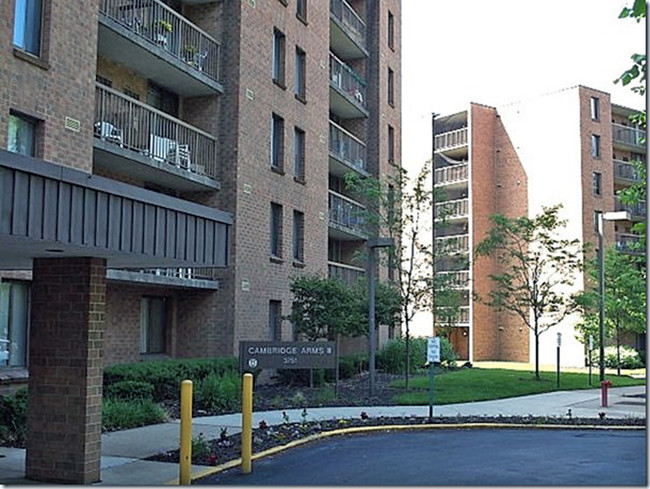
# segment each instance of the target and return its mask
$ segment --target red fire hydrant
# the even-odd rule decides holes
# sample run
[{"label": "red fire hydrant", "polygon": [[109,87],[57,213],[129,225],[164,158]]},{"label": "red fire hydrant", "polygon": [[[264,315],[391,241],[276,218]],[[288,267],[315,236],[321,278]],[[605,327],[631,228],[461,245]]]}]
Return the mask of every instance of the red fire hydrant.
[{"label": "red fire hydrant", "polygon": [[608,407],[608,388],[612,386],[612,382],[607,380],[601,382],[601,407]]}]

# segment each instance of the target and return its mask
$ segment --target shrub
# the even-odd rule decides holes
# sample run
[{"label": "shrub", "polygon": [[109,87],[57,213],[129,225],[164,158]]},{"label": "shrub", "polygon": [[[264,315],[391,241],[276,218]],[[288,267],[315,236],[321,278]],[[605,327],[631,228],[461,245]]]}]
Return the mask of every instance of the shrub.
[{"label": "shrub", "polygon": [[217,412],[232,411],[238,410],[241,402],[241,381],[238,373],[227,373],[222,375],[215,373],[206,376],[197,386],[194,395],[196,407],[213,413]]},{"label": "shrub", "polygon": [[120,400],[153,400],[154,390],[154,386],[148,382],[128,380],[126,381],[120,381],[110,385],[106,389],[104,393],[104,397]]},{"label": "shrub", "polygon": [[20,388],[15,394],[11,395],[0,396],[0,441],[10,442],[13,444],[23,445],[25,441],[26,431],[27,407],[27,388]]},{"label": "shrub", "polygon": [[[406,354],[406,342],[404,338],[400,338],[389,341],[378,353],[377,358],[377,368],[382,372],[394,374],[401,374],[405,372]],[[410,338],[409,344],[410,358],[410,373],[414,373],[419,369],[423,368],[426,363],[427,349],[427,338],[422,337]],[[457,356],[451,344],[448,339],[444,337],[440,337],[441,347],[441,365],[447,367],[454,367],[456,364]]]},{"label": "shrub", "polygon": [[[642,357],[634,348],[625,345],[621,345],[620,350],[620,356],[621,368],[628,369],[642,368],[644,364]],[[607,346],[605,349],[605,366],[608,368],[617,368],[617,351],[616,346]],[[599,349],[595,348],[591,353],[592,366],[599,366]]]},{"label": "shrub", "polygon": [[133,428],[146,425],[160,423],[167,420],[167,415],[164,409],[158,404],[150,400],[119,400],[110,398],[103,401],[102,418],[103,431],[112,431]]}]

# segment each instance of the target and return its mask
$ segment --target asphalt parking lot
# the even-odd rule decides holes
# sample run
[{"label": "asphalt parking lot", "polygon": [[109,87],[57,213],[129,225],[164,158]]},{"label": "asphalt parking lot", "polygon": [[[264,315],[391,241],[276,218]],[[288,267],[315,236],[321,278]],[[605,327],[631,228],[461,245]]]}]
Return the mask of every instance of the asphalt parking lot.
[{"label": "asphalt parking lot", "polygon": [[349,435],[322,440],[253,462],[253,472],[247,475],[242,474],[239,467],[195,481],[192,484],[229,485],[450,485],[640,485],[647,486],[646,457],[646,431],[559,429],[454,429],[446,430],[384,432],[360,435]]}]

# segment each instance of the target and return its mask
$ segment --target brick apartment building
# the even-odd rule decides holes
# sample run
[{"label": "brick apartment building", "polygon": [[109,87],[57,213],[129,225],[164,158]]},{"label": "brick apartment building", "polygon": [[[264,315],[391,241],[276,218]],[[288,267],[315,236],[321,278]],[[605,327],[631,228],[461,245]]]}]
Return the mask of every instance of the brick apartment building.
[{"label": "brick apartment building", "polygon": [[36,480],[88,484],[99,480],[102,366],[145,359],[236,354],[240,340],[293,340],[292,327],[281,318],[291,310],[290,280],[300,274],[336,275],[351,281],[363,274],[363,264],[354,262],[355,251],[363,250],[366,235],[357,215],[363,204],[342,186],[345,172],[379,176],[401,165],[400,0],[102,0],[79,2],[64,0],[9,0],[0,4],[0,250],[0,386],[28,381],[29,401],[26,476]]},{"label": "brick apartment building", "polygon": [[[472,292],[486,298],[493,285],[488,275],[497,271],[499,265],[496,259],[476,258],[473,251],[491,227],[490,214],[499,213],[512,217],[527,215],[532,217],[541,212],[543,206],[563,204],[560,216],[569,222],[562,236],[592,244],[597,250],[596,213],[629,209],[633,221],[606,222],[604,233],[605,247],[615,245],[620,251],[629,251],[629,243],[638,239],[630,230],[634,222],[646,218],[646,202],[633,207],[622,205],[615,193],[638,180],[630,160],[646,161],[645,132],[632,124],[628,118],[635,110],[613,104],[608,93],[581,86],[573,87],[497,108],[471,103],[467,111],[433,118],[435,186],[445,191],[443,201],[436,204],[438,212],[448,214],[449,225],[436,227],[436,249],[448,257],[439,259],[439,273],[451,274],[462,295],[462,314],[450,337],[460,357],[471,361],[494,360],[529,362],[534,360],[534,336],[518,318],[472,300]],[[584,347],[575,337],[574,326],[578,317],[572,316],[540,337],[540,364],[555,364],[557,332],[562,332],[562,365],[584,366]],[[581,273],[576,279],[576,289],[584,288],[584,277]],[[449,259],[449,248],[446,244],[453,244],[454,259]]]}]

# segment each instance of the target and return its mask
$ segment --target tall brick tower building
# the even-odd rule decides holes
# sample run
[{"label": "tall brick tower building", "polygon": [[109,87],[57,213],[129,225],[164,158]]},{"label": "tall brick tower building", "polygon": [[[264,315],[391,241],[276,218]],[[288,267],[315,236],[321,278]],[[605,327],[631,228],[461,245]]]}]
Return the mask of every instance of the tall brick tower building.
[{"label": "tall brick tower building", "polygon": [[291,310],[291,278],[303,274],[332,274],[351,281],[363,273],[363,264],[353,262],[354,251],[363,249],[366,236],[355,211],[364,205],[345,190],[341,179],[346,172],[377,176],[393,172],[400,164],[400,38],[401,4],[399,0],[106,0],[79,2],[62,0],[9,0],[0,4],[0,220],[0,387],[29,381],[30,430],[26,464],[28,477],[43,481],[90,483],[99,480],[102,365],[148,359],[236,354],[240,340],[293,339],[291,325],[281,318]]}]

